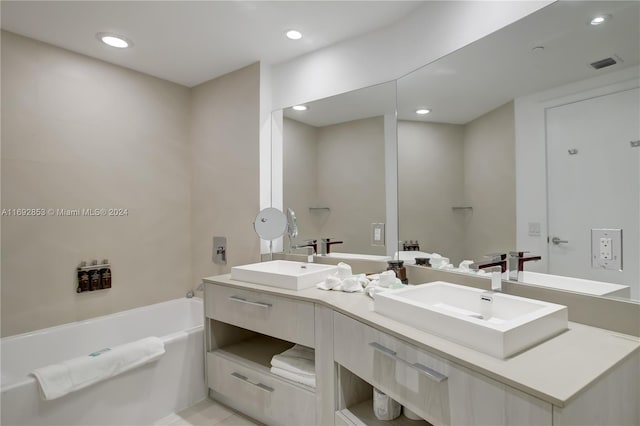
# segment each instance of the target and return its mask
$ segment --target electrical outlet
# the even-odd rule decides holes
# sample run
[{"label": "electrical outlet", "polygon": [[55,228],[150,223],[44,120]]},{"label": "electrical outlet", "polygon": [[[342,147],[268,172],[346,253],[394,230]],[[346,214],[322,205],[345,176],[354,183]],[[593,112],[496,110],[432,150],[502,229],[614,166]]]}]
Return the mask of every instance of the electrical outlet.
[{"label": "electrical outlet", "polygon": [[591,266],[595,269],[603,269],[623,271],[623,258],[622,229],[591,229]]}]

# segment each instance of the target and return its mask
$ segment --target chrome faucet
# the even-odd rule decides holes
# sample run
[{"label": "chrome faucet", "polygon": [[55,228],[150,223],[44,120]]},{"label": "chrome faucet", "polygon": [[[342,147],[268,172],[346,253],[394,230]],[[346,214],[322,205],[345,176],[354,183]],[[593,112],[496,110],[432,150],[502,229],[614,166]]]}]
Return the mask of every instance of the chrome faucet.
[{"label": "chrome faucet", "polygon": [[291,249],[298,249],[302,248],[309,247],[313,249],[313,253],[311,254],[317,254],[317,240],[313,239],[309,240],[307,240],[302,244],[291,244]]},{"label": "chrome faucet", "polygon": [[323,238],[321,244],[321,248],[320,255],[324,256],[329,254],[330,252],[331,245],[337,244],[341,244],[344,242],[342,241],[333,241],[332,242],[330,238]]},{"label": "chrome faucet", "polygon": [[525,257],[525,254],[530,252],[524,251],[513,251],[509,253],[509,280],[518,281],[523,281],[524,263],[530,261],[537,261],[541,260],[541,256],[533,256]]},{"label": "chrome faucet", "polygon": [[507,253],[496,253],[492,254],[486,255],[487,260],[470,265],[469,268],[476,271],[482,269],[488,272],[491,272],[491,290],[493,291],[502,292],[502,280],[503,274],[507,272]]}]

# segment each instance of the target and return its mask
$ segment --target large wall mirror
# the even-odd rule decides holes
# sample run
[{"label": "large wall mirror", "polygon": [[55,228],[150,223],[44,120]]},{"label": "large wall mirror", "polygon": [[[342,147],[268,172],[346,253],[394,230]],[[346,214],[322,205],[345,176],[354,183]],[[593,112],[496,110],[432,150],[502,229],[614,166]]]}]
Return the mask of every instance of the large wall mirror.
[{"label": "large wall mirror", "polygon": [[[481,260],[484,254],[521,249],[542,256],[542,260],[525,264],[532,283],[545,274],[620,284],[620,291],[599,294],[640,299],[640,67],[640,2],[560,1],[398,80],[398,166],[399,240],[418,242],[421,251],[447,256],[454,267],[464,260]],[[573,281],[565,289],[590,293],[588,282]],[[590,22],[595,16],[603,16],[603,22]],[[599,231],[622,229],[622,238],[614,231]]]},{"label": "large wall mirror", "polygon": [[395,82],[390,82],[287,108],[282,111],[282,140],[283,206],[285,210],[292,209],[295,214],[299,234],[294,241],[284,240],[284,251],[293,251],[307,240],[317,240],[319,248],[321,239],[328,238],[342,243],[331,246],[332,254],[382,256],[393,255],[397,248],[397,216],[395,204],[396,174],[395,100],[396,96]]}]

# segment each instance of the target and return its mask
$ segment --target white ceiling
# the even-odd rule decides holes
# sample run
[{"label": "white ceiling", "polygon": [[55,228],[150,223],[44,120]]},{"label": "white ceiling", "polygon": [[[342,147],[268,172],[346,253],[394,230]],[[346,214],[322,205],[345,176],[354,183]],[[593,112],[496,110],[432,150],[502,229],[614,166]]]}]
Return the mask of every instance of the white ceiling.
[{"label": "white ceiling", "polygon": [[[346,39],[352,38],[397,22],[425,3],[414,1],[4,1],[0,3],[2,29],[48,43],[190,87],[258,61],[272,64],[282,62]],[[99,42],[94,35],[99,32],[111,32],[125,36],[133,41],[134,48],[121,50],[109,47]],[[302,40],[292,41],[284,36],[285,31],[292,28],[300,30],[304,36]]]},{"label": "white ceiling", "polygon": [[[640,1],[613,2],[609,1],[562,1],[553,4],[484,38],[397,80],[397,111],[399,119],[407,120],[464,124],[518,97],[625,68],[638,65],[640,58]],[[396,101],[393,91],[386,86],[380,85],[309,103],[309,111],[299,112],[286,108],[285,116],[315,126],[323,126],[378,115],[389,109],[388,103]],[[594,70],[589,63],[617,54],[623,61],[604,69]],[[592,17],[601,13],[612,14],[612,20],[595,28],[587,24]],[[416,116],[415,111],[421,108],[431,109],[432,113],[425,116]],[[531,50],[536,46],[544,46],[544,51],[535,53]]]},{"label": "white ceiling", "polygon": [[[409,120],[464,124],[516,98],[632,66],[637,66],[640,59],[640,1],[617,2],[607,1],[564,1],[554,3],[535,13],[398,80],[398,118]],[[613,66],[597,70],[591,67],[591,63],[615,55],[623,59]],[[604,13],[613,15],[611,20],[599,26],[587,25],[593,16]],[[421,118],[414,111],[419,108],[430,108],[433,112]],[[544,46],[543,51],[533,52],[534,46]]]}]

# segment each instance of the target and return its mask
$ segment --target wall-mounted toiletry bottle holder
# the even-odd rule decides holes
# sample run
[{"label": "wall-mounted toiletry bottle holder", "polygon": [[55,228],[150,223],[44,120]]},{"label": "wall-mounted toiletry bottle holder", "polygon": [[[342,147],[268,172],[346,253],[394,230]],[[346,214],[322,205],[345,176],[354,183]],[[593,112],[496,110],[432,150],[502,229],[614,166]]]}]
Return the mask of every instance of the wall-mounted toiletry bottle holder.
[{"label": "wall-mounted toiletry bottle holder", "polygon": [[77,293],[80,293],[88,291],[101,290],[111,288],[112,274],[111,269],[111,265],[106,258],[99,265],[97,260],[93,260],[89,266],[84,260],[77,268]]}]

